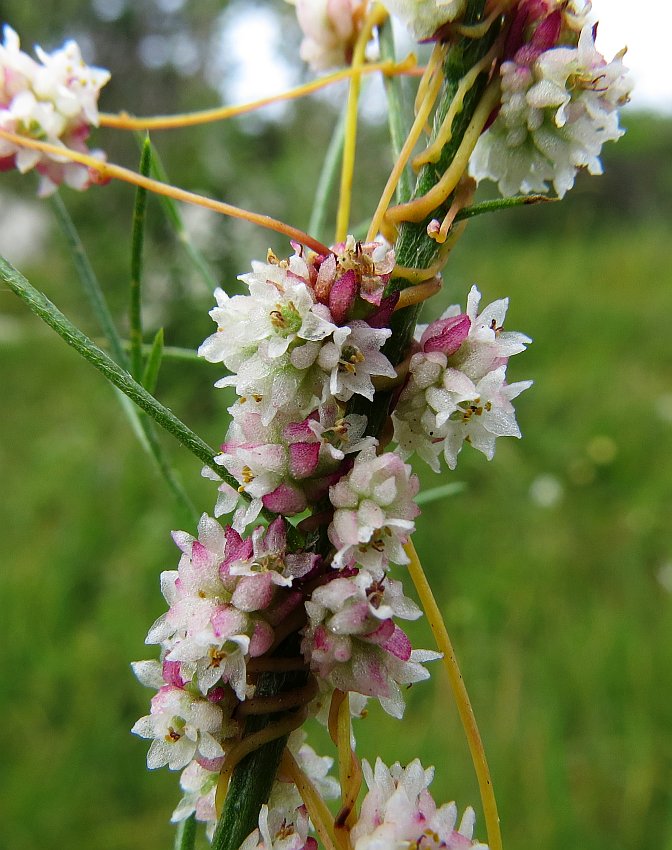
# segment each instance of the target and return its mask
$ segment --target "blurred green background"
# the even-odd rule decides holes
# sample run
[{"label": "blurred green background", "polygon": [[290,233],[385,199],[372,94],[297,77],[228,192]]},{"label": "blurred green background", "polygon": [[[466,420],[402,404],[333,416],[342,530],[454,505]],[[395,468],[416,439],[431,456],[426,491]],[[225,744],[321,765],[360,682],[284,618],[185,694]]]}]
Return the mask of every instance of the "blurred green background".
[{"label": "blurred green background", "polygon": [[[671,121],[628,112],[626,138],[604,152],[605,177],[581,180],[565,202],[473,221],[446,270],[444,291],[430,312],[460,300],[475,281],[488,301],[510,295],[509,328],[527,332],[536,343],[510,366],[512,380],[533,378],[536,384],[517,404],[524,440],[500,440],[493,464],[466,447],[452,479],[465,483],[463,494],[426,506],[416,538],[459,655],[490,759],[506,847],[512,850],[630,850],[651,845],[672,850],[672,529],[672,376]],[[146,744],[128,732],[151,696],[134,681],[128,664],[153,653],[142,644],[149,625],[164,609],[157,576],[178,561],[168,530],[190,527],[136,441],[111,389],[8,291],[0,289],[2,531],[0,701],[4,740],[0,771],[0,848],[166,849],[173,839],[168,817],[178,797],[177,775],[145,770]],[[102,108],[148,114],[208,106],[243,93],[233,65],[241,51],[263,64],[254,32],[277,41],[277,52],[291,58],[299,39],[288,8],[244,24],[249,4],[223,6],[219,0],[14,2],[1,1],[0,18],[16,27],[25,42],[53,48],[69,35],[80,39],[88,59],[113,70]],[[154,136],[174,183],[306,226],[323,150],[336,117],[337,96],[326,96],[233,122]],[[437,665],[432,681],[412,688],[402,725],[374,707],[358,729],[363,755],[437,764],[436,798],[478,804],[477,787],[446,682]],[[30,280],[91,334],[98,336],[48,203],[34,199],[32,179],[6,174],[0,187],[0,247]],[[145,321],[148,339],[163,326],[168,344],[195,348],[211,331],[212,296],[175,241],[155,199],[150,199],[146,250]],[[132,189],[112,184],[81,195],[63,192],[121,327],[125,327]],[[220,371],[207,364],[163,364],[158,397],[213,445],[225,437],[227,397],[211,388]],[[231,220],[184,210],[193,241],[204,251],[216,278],[229,287],[269,245],[286,255],[284,240]],[[354,219],[370,215],[389,168],[381,108],[373,109],[361,128]],[[199,477],[199,463],[166,437],[165,444],[199,510],[212,510],[214,487]],[[131,134],[101,130],[94,139],[116,161],[135,166],[138,146]],[[413,630],[417,645],[432,646],[423,623]],[[426,488],[450,480],[419,469]],[[306,74],[286,59],[287,82]]]}]

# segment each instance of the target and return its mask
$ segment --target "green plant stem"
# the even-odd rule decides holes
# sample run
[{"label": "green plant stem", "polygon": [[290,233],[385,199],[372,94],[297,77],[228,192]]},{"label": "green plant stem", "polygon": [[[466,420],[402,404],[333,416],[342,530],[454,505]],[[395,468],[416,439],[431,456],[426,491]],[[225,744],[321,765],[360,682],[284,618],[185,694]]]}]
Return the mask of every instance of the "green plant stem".
[{"label": "green plant stem", "polygon": [[224,469],[214,462],[216,452],[167,408],[159,402],[139,383],[62,314],[54,304],[41,292],[34,287],[13,266],[0,256],[0,276],[14,293],[24,301],[31,310],[62,337],[64,341],[86,359],[114,385],[163,428],[174,436],[177,440],[203,463],[216,472],[224,481],[237,488],[238,482]]},{"label": "green plant stem", "polygon": [[71,250],[76,269],[85,294],[95,317],[110,347],[113,357],[119,364],[126,366],[128,362],[123,346],[96,275],[92,267],[76,228],[59,193],[55,193],[51,199],[51,204],[63,233]]},{"label": "green plant stem", "polygon": [[309,233],[319,239],[326,238],[326,226],[329,210],[329,206],[334,194],[340,175],[340,166],[344,145],[346,117],[346,110],[345,106],[339,117],[326,152],[321,172],[319,177],[308,228]]},{"label": "green plant stem", "polygon": [[[494,23],[484,38],[479,39],[461,38],[448,51],[444,64],[444,84],[434,116],[432,139],[437,135],[457,90],[461,79],[491,48],[500,30],[500,24]],[[462,109],[454,118],[451,138],[443,148],[437,162],[424,165],[418,176],[412,198],[422,197],[436,184],[452,162],[487,85],[488,73],[483,71],[465,96]],[[429,268],[437,259],[441,246],[427,235],[427,224],[434,218],[442,220],[450,207],[452,195],[420,222],[405,222],[401,225],[395,249],[398,266],[419,269]],[[392,335],[382,350],[394,365],[399,364],[405,357],[411,342],[421,305],[414,305],[393,313],[390,325]],[[392,393],[378,392],[372,402],[355,396],[347,411],[367,415],[367,433],[376,436],[382,431],[387,418]],[[464,18],[464,24],[477,23],[482,19],[485,0],[469,0]],[[409,283],[405,278],[394,278],[389,284],[387,294],[407,287]]]},{"label": "green plant stem", "polygon": [[[407,108],[403,77],[395,75],[383,77],[388,106],[388,121],[393,154],[396,160],[399,156],[408,134],[409,129],[406,116],[410,114]],[[378,29],[381,56],[382,60],[396,61],[396,55],[392,21],[391,17]],[[396,195],[397,203],[401,203],[409,199],[412,193],[412,183],[408,166],[402,173],[397,184]]]},{"label": "green plant stem", "polygon": [[421,505],[429,504],[442,499],[453,496],[466,490],[464,482],[450,482],[450,483],[426,490],[421,491],[415,498],[416,504]]},{"label": "green plant stem", "polygon": [[164,347],[163,343],[164,339],[163,327],[156,334],[148,355],[147,361],[142,378],[142,384],[150,393],[154,394],[158,380],[158,376],[163,357]]},{"label": "green plant stem", "polygon": [[[211,271],[207,262],[202,254],[194,244],[186,228],[179,208],[175,200],[167,196],[161,195],[160,201],[166,217],[175,232],[178,242],[182,244],[189,259],[210,293],[219,286],[219,282]],[[154,178],[165,183],[170,183],[168,176],[158,152],[152,145],[151,168],[151,173]],[[139,133],[137,138],[140,140],[144,137]]]},{"label": "green plant stem", "polygon": [[196,831],[196,823],[195,814],[193,814],[178,824],[175,837],[174,850],[193,850],[195,845]]},{"label": "green plant stem", "polygon": [[558,202],[558,198],[544,195],[532,194],[533,195],[516,196],[490,200],[471,205],[460,210],[455,217],[456,222],[469,219],[473,217],[498,211],[523,206]]},{"label": "green plant stem", "polygon": [[[77,273],[84,292],[115,359],[119,365],[128,371],[129,362],[124,345],[118,333],[110,312],[103,292],[75,226],[60,196],[56,194],[52,199],[52,206],[72,253]],[[174,469],[168,461],[151,422],[135,407],[119,389],[115,389],[115,393],[128,419],[132,429],[143,448],[152,458],[185,515],[192,522],[198,520],[198,514]]]},{"label": "green plant stem", "polygon": [[[133,215],[131,246],[131,269],[129,293],[129,319],[131,350],[131,374],[137,381],[141,380],[143,368],[142,346],[143,340],[142,309],[141,311],[142,294],[143,248],[146,217],[147,191],[144,187],[137,187]],[[139,173],[143,176],[148,176],[151,170],[152,148],[148,135],[143,142],[139,167]]]},{"label": "green plant stem", "polygon": [[[284,736],[262,746],[243,759],[233,772],[224,807],[213,838],[212,850],[238,850],[243,841],[257,826],[260,808],[268,799],[288,737]],[[294,687],[305,683],[305,673],[265,673],[260,676],[254,696],[275,696],[287,687]],[[252,715],[247,720],[245,730],[246,736],[263,729],[275,718],[271,715]]]}]

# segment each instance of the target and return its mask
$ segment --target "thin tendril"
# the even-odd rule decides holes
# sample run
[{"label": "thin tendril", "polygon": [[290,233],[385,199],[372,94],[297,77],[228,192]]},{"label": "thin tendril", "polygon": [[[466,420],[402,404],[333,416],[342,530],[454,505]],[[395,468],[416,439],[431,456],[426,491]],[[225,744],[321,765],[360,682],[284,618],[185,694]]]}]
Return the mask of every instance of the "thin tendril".
[{"label": "thin tendril", "polygon": [[497,806],[488,765],[482,741],[468,694],[444,621],[422,567],[413,543],[409,541],[404,548],[410,560],[408,570],[417,592],[438,648],[443,654],[443,664],[448,674],[450,684],[468,744],[478,782],[483,808],[490,850],[502,850],[502,843]]},{"label": "thin tendril", "polygon": [[310,818],[326,850],[337,850],[337,844],[334,834],[334,827],[332,815],[321,797],[310,780],[298,764],[290,751],[286,748],[281,765],[281,770],[289,776],[296,786],[308,812]]},{"label": "thin tendril", "polygon": [[365,21],[354,48],[351,70],[353,75],[350,84],[346,116],[346,125],[336,229],[336,243],[345,241],[348,232],[355,158],[358,108],[361,85],[361,72],[364,65],[366,47],[374,28],[385,20],[388,13],[380,4],[375,4]]},{"label": "thin tendril", "polygon": [[125,112],[117,114],[100,113],[99,126],[127,130],[153,130],[176,129],[212,123],[245,114],[275,103],[297,99],[359,74],[370,74],[380,71],[387,76],[415,74],[418,70],[416,57],[410,53],[407,58],[399,62],[389,60],[367,64],[360,68],[351,67],[277,94],[246,103],[174,115],[165,115],[142,117],[132,116]]},{"label": "thin tendril", "polygon": [[82,164],[93,170],[102,179],[115,178],[144,188],[157,194],[167,196],[176,200],[200,206],[230,217],[238,218],[285,235],[292,240],[299,242],[322,254],[330,252],[327,246],[300,230],[271,217],[247,211],[229,204],[205,197],[138,174],[131,170],[69,149],[0,130],[0,137],[20,146],[39,151]]}]

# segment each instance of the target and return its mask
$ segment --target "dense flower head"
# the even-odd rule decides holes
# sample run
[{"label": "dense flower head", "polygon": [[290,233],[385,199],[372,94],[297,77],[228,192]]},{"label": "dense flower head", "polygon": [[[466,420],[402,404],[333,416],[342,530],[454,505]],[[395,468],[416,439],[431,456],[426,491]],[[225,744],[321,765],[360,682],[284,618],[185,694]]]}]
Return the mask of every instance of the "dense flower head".
[{"label": "dense flower head", "polygon": [[246,660],[266,653],[273,642],[275,624],[300,602],[300,596],[289,591],[294,580],[309,573],[316,564],[317,556],[306,553],[287,553],[284,520],[278,517],[267,529],[259,528],[246,540],[230,526],[224,528],[215,520],[204,514],[200,521],[198,540],[183,532],[176,532],[173,538],[183,553],[177,571],[165,571],[161,577],[162,591],[170,607],[153,625],[147,637],[147,644],[161,644],[164,661],[178,666],[180,679],[195,686],[204,697],[214,688],[229,685],[241,701],[247,697]]},{"label": "dense flower head", "polygon": [[[262,403],[252,398],[239,400],[229,409],[233,419],[221,452],[215,460],[239,481],[239,491],[247,493],[252,499],[252,504],[246,515],[247,523],[255,518],[262,506],[287,517],[303,511],[309,502],[313,503],[326,494],[334,475],[347,454],[357,452],[374,441],[364,436],[366,417],[355,414],[345,415],[345,405],[332,397],[305,418],[300,410],[278,413],[268,425],[264,425]],[[230,510],[232,505],[226,499],[223,509]]]},{"label": "dense flower head", "polygon": [[297,18],[304,35],[300,50],[300,57],[308,63],[313,70],[320,71],[349,64],[351,60],[353,48],[362,25],[367,3],[363,0],[289,0],[296,8]]},{"label": "dense flower head", "polygon": [[335,509],[332,521],[328,529],[329,539],[336,548],[333,564],[337,567],[360,565],[379,575],[392,563],[405,564],[409,562],[403,548],[415,528],[413,520],[421,512],[413,500],[419,489],[419,482],[409,466],[393,451],[378,456],[372,445],[359,453],[351,470],[329,489],[330,501]]},{"label": "dense flower head", "polygon": [[360,816],[350,833],[354,850],[405,850],[410,847],[432,850],[461,850],[465,848],[487,850],[487,846],[472,839],[475,819],[472,808],[466,810],[458,827],[456,804],[452,803],[437,807],[428,789],[434,774],[433,767],[425,770],[416,758],[404,769],[398,762],[388,768],[379,758],[373,771],[366,761],[362,765],[365,779],[369,790],[363,801]]},{"label": "dense flower head", "polygon": [[398,717],[402,716],[404,704],[399,687],[427,678],[429,674],[420,662],[436,658],[437,654],[413,650],[407,636],[395,622],[395,617],[410,620],[417,619],[422,613],[413,601],[404,596],[401,583],[386,576],[378,580],[368,570],[346,570],[315,590],[306,604],[308,620],[302,643],[302,651],[312,670],[336,688],[378,698],[387,712]]},{"label": "dense flower head", "polygon": [[289,413],[300,421],[331,399],[346,402],[356,393],[372,399],[373,391],[372,376],[394,377],[394,369],[380,350],[391,332],[387,329],[373,328],[363,319],[352,320],[352,313],[361,304],[371,313],[379,305],[394,264],[394,254],[375,243],[360,244],[350,237],[345,243],[337,246],[325,257],[295,245],[295,254],[281,261],[270,251],[266,263],[253,262],[253,272],[239,278],[248,286],[249,294],[230,297],[220,288],[215,293],[218,305],[210,314],[219,329],[200,346],[199,354],[211,362],[222,362],[233,374],[220,380],[216,386],[234,386],[239,396],[258,401],[262,425],[268,425],[278,413]]},{"label": "dense flower head", "polygon": [[444,25],[457,19],[463,14],[466,8],[466,0],[385,0],[385,5],[389,11],[403,22],[413,37],[419,41],[432,39]]},{"label": "dense flower head", "polygon": [[497,436],[521,436],[511,401],[532,384],[528,381],[506,384],[506,369],[509,357],[521,352],[532,341],[522,333],[505,331],[503,327],[509,299],[498,299],[479,313],[480,293],[474,285],[468,297],[466,313],[461,313],[458,305],[451,306],[440,319],[426,327],[418,329],[420,349],[410,359],[408,381],[401,394],[393,416],[395,439],[402,457],[407,458],[415,452],[435,470],[439,471],[439,457],[441,452],[451,469],[455,468],[458,454],[465,441],[492,459]]},{"label": "dense flower head", "polygon": [[[97,126],[99,120],[97,103],[100,91],[111,76],[106,70],[85,65],[77,42],[69,41],[61,48],[50,54],[37,47],[38,63],[21,50],[19,37],[11,27],[4,25],[4,42],[0,46],[0,129],[84,153],[90,153],[86,143],[91,126]],[[69,161],[65,158],[28,149],[4,139],[0,142],[0,169],[16,168],[23,173],[35,168],[41,175],[39,195],[50,195],[62,182],[76,189],[85,189],[96,179],[86,166]]]},{"label": "dense flower head", "polygon": [[551,182],[560,198],[572,187],[578,170],[585,167],[590,174],[602,174],[600,155],[604,142],[618,139],[623,133],[619,126],[618,109],[628,100],[632,85],[623,62],[624,49],[609,63],[595,47],[596,27],[584,22],[590,4],[540,2],[521,3],[520,14],[526,15],[521,24],[513,29],[518,38],[512,45],[517,51],[501,65],[502,101],[496,120],[478,141],[470,165],[470,172],[477,180],[486,179],[497,181],[501,194],[508,196],[521,192],[547,192]]}]

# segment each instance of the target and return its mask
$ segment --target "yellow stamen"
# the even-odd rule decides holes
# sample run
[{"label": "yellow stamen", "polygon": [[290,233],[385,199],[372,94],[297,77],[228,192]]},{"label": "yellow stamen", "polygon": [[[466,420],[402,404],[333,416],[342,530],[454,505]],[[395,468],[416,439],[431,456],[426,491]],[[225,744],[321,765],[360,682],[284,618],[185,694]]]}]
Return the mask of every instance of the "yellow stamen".
[{"label": "yellow stamen", "polygon": [[134,117],[125,112],[117,114],[100,113],[100,126],[131,130],[157,130],[181,128],[216,122],[251,112],[277,102],[288,101],[302,97],[349,78],[356,74],[370,74],[380,71],[387,76],[414,74],[417,70],[417,59],[412,53],[407,58],[397,63],[390,60],[365,65],[361,69],[347,68],[278,94],[242,104],[221,107],[175,115],[143,117]]},{"label": "yellow stamen", "polygon": [[345,132],[339,201],[337,213],[336,236],[336,243],[345,241],[348,231],[355,159],[358,105],[361,86],[361,73],[365,60],[365,50],[374,28],[386,20],[388,14],[382,5],[377,3],[373,7],[365,21],[354,48],[351,66],[352,75],[347,103]]},{"label": "yellow stamen", "polygon": [[230,217],[238,218],[285,235],[289,238],[303,244],[321,254],[330,252],[327,246],[300,230],[268,216],[247,211],[229,204],[190,192],[139,174],[131,170],[64,147],[54,145],[0,130],[0,137],[20,146],[39,151],[82,164],[93,170],[103,180],[109,178],[119,179],[160,195],[168,196],[175,200],[200,206]]},{"label": "yellow stamen", "polygon": [[478,782],[484,813],[490,850],[502,850],[502,843],[497,806],[484,748],[470,701],[447,630],[440,611],[423,570],[413,543],[409,541],[404,548],[410,560],[408,570],[427,618],[438,648],[443,654],[443,664],[448,674],[451,688],[469,747]]},{"label": "yellow stamen", "polygon": [[443,82],[441,68],[446,48],[438,43],[435,47],[420,85],[424,93],[423,98],[419,105],[416,117],[398,158],[391,172],[376,209],[368,231],[366,241],[372,241],[381,229],[382,222],[400,178],[420,137],[440,91]]}]

